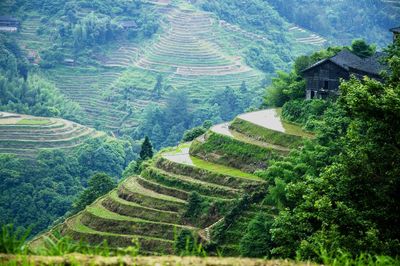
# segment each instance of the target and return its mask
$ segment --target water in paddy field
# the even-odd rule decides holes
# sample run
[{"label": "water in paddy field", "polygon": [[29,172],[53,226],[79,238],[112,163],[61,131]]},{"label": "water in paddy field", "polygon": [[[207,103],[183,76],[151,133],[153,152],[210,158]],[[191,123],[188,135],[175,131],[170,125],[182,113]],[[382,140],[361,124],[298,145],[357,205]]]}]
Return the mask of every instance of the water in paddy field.
[{"label": "water in paddy field", "polygon": [[260,126],[273,130],[280,132],[286,133],[286,131],[281,120],[279,115],[276,109],[268,109],[266,110],[253,112],[240,115],[239,118]]}]

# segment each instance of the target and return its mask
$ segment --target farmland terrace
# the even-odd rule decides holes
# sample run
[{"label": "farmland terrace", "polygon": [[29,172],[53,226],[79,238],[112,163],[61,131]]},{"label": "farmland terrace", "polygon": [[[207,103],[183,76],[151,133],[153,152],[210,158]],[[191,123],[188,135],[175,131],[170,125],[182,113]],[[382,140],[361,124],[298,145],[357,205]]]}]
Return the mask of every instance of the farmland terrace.
[{"label": "farmland terrace", "polygon": [[46,118],[24,115],[10,113],[0,112],[0,153],[7,154],[14,154],[20,157],[28,159],[34,159],[40,150],[47,149],[59,149],[68,150],[77,147],[90,138],[105,136],[103,134],[95,131],[95,130],[67,120],[52,118]]},{"label": "farmland terrace", "polygon": [[[263,43],[268,47],[274,45],[268,37],[250,32],[218,19],[214,14],[198,10],[186,1],[150,0],[145,2],[153,6],[160,19],[160,29],[152,39],[138,41],[125,38],[118,38],[112,43],[100,46],[81,62],[79,57],[69,64],[60,64],[53,68],[43,71],[46,75],[66,97],[78,103],[86,113],[85,125],[116,133],[124,132],[125,128],[132,129],[138,125],[144,108],[155,102],[162,105],[166,99],[166,95],[155,98],[151,91],[154,87],[158,75],[162,75],[166,86],[171,85],[174,89],[186,91],[194,109],[208,100],[203,95],[211,95],[217,90],[223,90],[228,86],[236,90],[245,81],[250,92],[256,97],[262,94],[262,84],[267,74],[246,65],[243,52],[255,42]],[[29,14],[22,22],[21,30],[18,37],[20,44],[27,53],[35,56],[34,63],[40,63],[40,52],[51,45],[50,36],[40,33],[40,29],[46,26],[37,14]],[[325,39],[292,27],[294,44],[314,46],[323,44]],[[134,90],[132,97],[126,98],[119,92],[125,88]],[[81,8],[77,12],[78,16],[83,16],[94,10]],[[64,58],[74,58],[72,51],[64,49]],[[124,82],[130,85],[121,87]]]},{"label": "farmland terrace", "polygon": [[[290,150],[301,146],[302,138],[311,137],[299,129],[287,128],[286,124],[280,120],[279,113],[274,109],[241,115],[231,123],[214,126],[204,135],[189,143],[165,150],[156,155],[146,166],[140,175],[128,177],[117,188],[101,198],[76,215],[69,218],[50,232],[57,230],[78,240],[85,239],[92,244],[98,244],[106,240],[111,247],[125,247],[131,245],[133,237],[140,242],[141,252],[145,254],[170,254],[174,252],[174,240],[183,229],[198,235],[204,243],[217,240],[220,249],[224,255],[239,255],[238,244],[249,221],[262,209],[274,216],[274,209],[259,199],[254,199],[250,192],[267,186],[266,182],[254,173],[258,169],[268,167],[269,161],[288,154]],[[210,206],[221,206],[216,209],[208,208],[212,211],[194,219],[188,219],[186,213],[189,198],[194,190]],[[246,195],[253,199],[241,211],[233,222],[224,221],[224,217],[233,207],[235,202],[242,199]],[[31,248],[38,248],[41,244],[42,236],[31,241]],[[216,238],[215,231],[219,227],[226,228],[219,234]]]}]

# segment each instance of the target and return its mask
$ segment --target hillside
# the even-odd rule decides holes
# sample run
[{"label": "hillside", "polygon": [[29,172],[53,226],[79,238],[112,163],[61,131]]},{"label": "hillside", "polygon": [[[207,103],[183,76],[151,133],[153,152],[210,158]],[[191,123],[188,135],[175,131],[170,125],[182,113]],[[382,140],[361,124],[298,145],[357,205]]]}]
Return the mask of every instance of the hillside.
[{"label": "hillside", "polygon": [[[0,188],[2,192],[0,198],[0,220],[1,224],[13,223],[16,227],[31,228],[33,234],[40,232],[71,210],[72,204],[87,185],[92,175],[98,172],[106,173],[116,182],[129,162],[136,158],[131,143],[111,137],[104,133],[68,120],[58,118],[42,117],[4,112],[0,112]],[[113,162],[108,164],[103,162]]]},{"label": "hillside", "polygon": [[[141,252],[145,254],[170,254],[174,252],[174,241],[187,231],[201,237],[203,243],[216,243],[219,251],[226,256],[231,255],[239,255],[239,242],[248,223],[261,209],[273,215],[273,207],[262,202],[268,184],[255,174],[255,170],[267,167],[269,161],[286,155],[290,150],[301,145],[302,138],[312,137],[295,126],[282,122],[279,117],[279,110],[269,109],[262,111],[240,115],[233,122],[212,127],[205,135],[199,137],[195,141],[161,151],[150,163],[146,164],[141,174],[137,176],[132,176],[121,182],[118,188],[101,198],[81,212],[69,218],[65,222],[54,229],[77,240],[85,239],[94,245],[106,240],[111,247],[125,247],[131,245],[134,237],[140,242]],[[41,245],[41,237],[30,243],[33,248]],[[241,207],[240,212],[234,210],[237,206]]]},{"label": "hillside", "polygon": [[[113,10],[103,10],[101,4],[73,3],[67,5],[57,2],[60,8],[49,16],[49,6],[44,5],[40,8],[32,6],[27,3],[18,7],[14,1],[9,1],[0,9],[1,13],[8,15],[16,14],[22,21],[21,30],[15,34],[7,34],[11,38],[15,38],[24,51],[29,54],[33,63],[39,64],[41,75],[53,82],[65,97],[77,103],[83,108],[85,118],[82,122],[86,125],[123,135],[129,135],[135,139],[143,137],[148,129],[136,128],[140,124],[144,124],[148,119],[146,115],[153,105],[165,106],[174,91],[182,92],[187,96],[190,107],[190,123],[185,123],[178,131],[181,135],[185,129],[198,125],[207,119],[221,122],[222,110],[210,111],[215,104],[213,96],[229,87],[233,91],[237,91],[244,83],[247,89],[243,95],[254,100],[245,102],[230,118],[252,105],[256,106],[260,103],[263,89],[270,79],[276,69],[287,68],[294,57],[302,53],[319,49],[327,42],[324,38],[306,30],[293,25],[276,15],[270,18],[271,22],[267,33],[253,31],[224,20],[213,13],[201,10],[198,6],[182,0],[172,1],[144,1],[132,12]],[[112,23],[119,20],[135,19],[139,25],[141,20],[131,16],[136,12],[142,12],[146,18],[155,19],[159,29],[150,36],[145,35],[146,23],[136,32],[118,31],[105,42],[94,44],[76,37],[74,26],[78,29],[82,25],[101,23],[102,16],[109,17]],[[165,138],[175,133],[166,129],[161,135]],[[123,3],[119,2],[113,5],[123,8]],[[154,140],[155,136],[150,132],[150,138]],[[77,48],[78,43],[85,46]],[[167,144],[157,143],[159,147]],[[260,53],[264,53],[261,60]]]},{"label": "hillside", "polygon": [[55,118],[48,118],[2,112],[0,112],[0,153],[5,154],[14,154],[20,157],[30,159],[34,159],[41,150],[62,150],[66,151],[75,148],[79,146],[89,139],[105,137],[105,133],[97,132],[95,130],[67,120]]}]

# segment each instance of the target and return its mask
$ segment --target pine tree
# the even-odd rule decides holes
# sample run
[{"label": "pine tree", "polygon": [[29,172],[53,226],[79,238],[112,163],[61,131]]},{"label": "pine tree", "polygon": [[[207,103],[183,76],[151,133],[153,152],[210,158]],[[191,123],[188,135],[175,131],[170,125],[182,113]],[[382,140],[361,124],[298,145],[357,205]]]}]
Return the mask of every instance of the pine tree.
[{"label": "pine tree", "polygon": [[153,156],[153,148],[151,143],[148,137],[146,135],[145,139],[142,144],[140,154],[140,159],[142,160],[151,159]]}]

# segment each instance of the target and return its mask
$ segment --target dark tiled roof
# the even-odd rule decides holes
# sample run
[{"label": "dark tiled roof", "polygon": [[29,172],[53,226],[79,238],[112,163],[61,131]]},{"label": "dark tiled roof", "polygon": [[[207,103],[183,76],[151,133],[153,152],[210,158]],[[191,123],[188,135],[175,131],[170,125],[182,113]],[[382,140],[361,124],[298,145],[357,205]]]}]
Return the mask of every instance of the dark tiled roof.
[{"label": "dark tiled roof", "polygon": [[137,27],[137,23],[135,21],[131,20],[124,20],[126,21],[122,21],[120,22],[121,26],[129,28],[135,28]]},{"label": "dark tiled roof", "polygon": [[13,17],[7,16],[0,16],[0,21],[7,21],[18,22],[18,19]]},{"label": "dark tiled roof", "polygon": [[329,61],[348,71],[351,69],[353,69],[372,74],[378,75],[384,68],[382,64],[379,61],[383,54],[381,53],[377,53],[370,57],[363,59],[354,54],[348,50],[344,49],[336,55],[330,58],[325,59],[318,62],[307,68],[302,72],[305,72],[318,66],[325,62]]},{"label": "dark tiled roof", "polygon": [[391,32],[396,33],[400,33],[400,27],[397,27],[390,29]]}]

